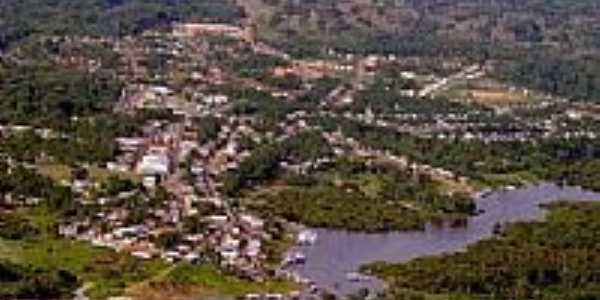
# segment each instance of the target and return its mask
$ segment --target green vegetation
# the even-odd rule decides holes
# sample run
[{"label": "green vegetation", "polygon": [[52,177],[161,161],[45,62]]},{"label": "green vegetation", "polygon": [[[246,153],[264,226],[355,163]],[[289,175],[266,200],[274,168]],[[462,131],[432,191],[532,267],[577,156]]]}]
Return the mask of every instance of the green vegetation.
[{"label": "green vegetation", "polygon": [[367,267],[368,271],[386,280],[391,287],[383,298],[388,299],[519,299],[570,300],[595,299],[600,295],[600,261],[598,253],[600,222],[597,217],[600,212],[600,205],[595,203],[573,204],[562,203],[551,206],[549,216],[545,222],[533,223],[520,223],[508,226],[500,237],[481,242],[468,248],[467,252],[437,257],[417,259],[405,264],[391,265],[377,263]]},{"label": "green vegetation", "polygon": [[[255,51],[239,40],[223,37],[184,40],[160,34],[138,36],[150,29],[168,30],[174,22],[222,22],[255,26],[258,40],[296,57],[336,58],[338,63],[356,63],[343,54],[353,53],[358,60],[369,54],[396,55],[398,65],[384,67],[365,90],[347,83],[346,89],[356,91],[353,103],[332,112],[361,113],[368,109],[384,119],[393,114],[417,114],[414,123],[439,121],[439,114],[466,114],[469,121],[481,121],[479,130],[509,132],[520,125],[518,117],[530,114],[542,121],[561,108],[546,108],[502,116],[479,106],[456,103],[440,98],[428,100],[413,99],[407,91],[420,89],[423,80],[404,80],[401,72],[409,69],[444,77],[469,63],[485,63],[486,71],[507,86],[514,84],[575,100],[600,101],[600,7],[597,0],[402,0],[254,0],[4,0],[0,6],[0,125],[9,125],[0,138],[0,153],[11,158],[0,162],[0,298],[62,298],[82,284],[90,284],[90,296],[98,299],[130,292],[129,288],[155,281],[175,286],[198,287],[219,294],[239,296],[249,292],[287,291],[292,287],[286,282],[255,283],[235,278],[212,265],[195,266],[184,264],[170,267],[158,260],[143,261],[84,243],[60,239],[57,233],[59,219],[95,214],[98,207],[75,205],[71,189],[56,184],[77,176],[78,166],[91,164],[89,177],[101,179],[100,191],[92,190],[89,197],[114,196],[138,186],[135,176],[113,176],[96,167],[116,157],[115,137],[133,135],[150,119],[181,121],[166,109],[140,111],[133,117],[113,112],[125,86],[152,84],[169,86],[182,101],[211,93],[203,88],[220,77],[229,82],[212,88],[234,101],[222,113],[253,117],[253,125],[265,143],[242,141],[252,152],[236,171],[225,174],[223,190],[227,196],[243,198],[248,207],[263,214],[267,222],[295,221],[311,226],[372,232],[422,228],[428,220],[447,217],[464,217],[476,210],[473,200],[449,187],[460,180],[440,180],[381,162],[342,160],[321,164],[320,158],[332,158],[333,152],[319,131],[307,131],[284,139],[279,124],[295,111],[316,112],[320,102],[344,81],[331,77],[315,81],[295,75],[276,77],[272,69],[289,65],[289,61]],[[374,265],[369,270],[389,281],[391,288],[386,296],[392,299],[511,299],[592,300],[600,295],[598,221],[599,205],[555,205],[547,223],[510,225],[502,237],[475,245],[465,253],[417,260],[405,265]],[[490,142],[430,139],[333,118],[319,123],[328,131],[338,130],[365,146],[405,156],[410,160],[446,169],[485,187],[548,180],[600,190],[600,142],[593,139],[551,139],[527,142]],[[160,187],[149,202],[137,194],[118,203],[131,210],[126,221],[139,224],[172,195]],[[267,232],[273,238],[264,251],[273,259],[291,242],[283,233],[283,225],[268,224]],[[211,116],[198,120],[198,142],[206,143],[218,137],[221,120]],[[180,232],[160,235],[155,243],[169,249],[182,237]],[[203,232],[207,224],[188,216],[182,225],[191,232]],[[573,129],[597,129],[597,121],[564,121]],[[289,92],[298,99],[275,98],[269,88]],[[24,203],[40,201],[38,208],[17,208]],[[534,128],[547,125],[532,121],[522,125]],[[216,208],[202,207],[201,214],[217,212]],[[244,12],[241,7],[249,3],[258,7]],[[256,83],[264,89],[240,88]]]},{"label": "green vegetation", "polygon": [[220,120],[213,116],[208,116],[199,120],[196,126],[198,134],[198,140],[201,144],[209,142],[217,138],[220,131]]},{"label": "green vegetation", "polygon": [[280,167],[279,162],[283,160],[293,163],[301,163],[307,161],[312,161],[330,154],[331,150],[328,144],[317,131],[304,131],[279,143],[263,145],[257,148],[252,152],[251,156],[244,160],[237,171],[226,174],[224,181],[224,192],[230,195],[235,195],[240,193],[244,188],[248,188],[256,184],[264,183],[276,177],[280,172]]},{"label": "green vegetation", "polygon": [[493,61],[498,62],[500,77],[514,82],[577,99],[600,101],[597,71],[600,65],[597,59],[600,47],[600,35],[597,26],[599,22],[599,9],[595,1],[554,0],[550,1],[530,0],[517,1],[499,0],[476,2],[467,0],[433,1],[361,1],[357,0],[341,1],[306,1],[279,0],[264,2],[263,10],[270,12],[255,18],[258,25],[259,37],[297,57],[313,57],[326,56],[330,48],[342,53],[372,54],[377,53],[437,60],[450,58],[470,62]]},{"label": "green vegetation", "polygon": [[233,112],[237,114],[254,115],[257,119],[258,123],[257,125],[258,129],[266,131],[273,130],[278,122],[282,121],[288,113],[291,113],[299,108],[290,103],[287,103],[283,100],[274,98],[272,95],[267,92],[253,89],[234,87],[236,86],[228,86],[219,88],[219,92],[227,94],[230,98],[239,100],[234,105]]},{"label": "green vegetation", "polygon": [[295,187],[287,188],[272,195],[259,195],[258,198],[266,204],[253,207],[258,211],[268,212],[282,217],[290,221],[304,224],[311,227],[330,228],[359,231],[366,231],[370,232],[379,231],[421,229],[425,220],[418,212],[414,212],[406,208],[400,203],[388,203],[383,199],[371,199],[359,193],[346,191],[336,188],[323,186],[308,189]]},{"label": "green vegetation", "polygon": [[[49,281],[37,280],[37,285],[30,286],[42,290],[52,291],[53,295],[43,297],[55,297],[58,292],[62,294],[70,292],[80,284],[85,282],[92,283],[92,288],[87,292],[95,299],[100,299],[121,294],[127,286],[149,278],[167,267],[164,263],[157,261],[141,261],[127,255],[116,253],[109,249],[97,248],[86,243],[61,239],[56,235],[58,215],[43,208],[37,209],[26,209],[7,215],[2,215],[1,220],[12,220],[0,227],[0,260],[4,260],[25,269],[40,270],[35,272],[36,276],[47,276]],[[31,282],[37,277],[25,277],[18,284]],[[25,225],[32,230],[26,235],[27,231],[21,230]],[[15,225],[19,236],[9,235],[11,231],[15,232]],[[12,282],[6,278],[0,286],[4,287],[4,282]]]},{"label": "green vegetation", "polygon": [[147,279],[167,266],[159,262],[143,262],[123,254],[117,254],[107,249],[95,248],[85,243],[67,241],[46,237],[41,237],[33,240],[15,241],[3,241],[4,245],[16,253],[15,257],[9,258],[19,263],[24,263],[52,270],[67,270],[77,276],[81,282],[93,282],[93,288],[88,292],[94,299],[102,299],[108,296],[120,295],[128,285]]},{"label": "green vegetation", "polygon": [[[484,107],[514,107],[521,104],[539,104],[543,99],[543,95],[538,92],[525,89],[515,89],[513,85],[487,77],[479,79],[456,83],[446,90],[437,95],[443,97],[457,101],[465,101],[478,104]],[[539,115],[529,114],[530,118],[538,118],[548,116],[546,115]],[[496,119],[503,117],[510,120],[512,116],[504,115],[496,115]],[[529,112],[536,109],[529,107],[522,111]]]},{"label": "green vegetation", "polygon": [[0,206],[5,205],[11,205],[11,203],[5,203],[8,195],[13,201],[18,203],[30,199],[38,199],[44,205],[55,210],[67,208],[72,204],[71,192],[69,188],[58,186],[49,178],[38,174],[34,171],[18,166],[14,168],[9,167],[4,161],[0,160]]},{"label": "green vegetation", "polygon": [[3,299],[53,299],[68,295],[70,291],[76,287],[78,283],[76,277],[70,273],[62,270],[56,271],[49,271],[41,269],[35,269],[28,266],[15,264],[4,260],[0,260],[0,297]]},{"label": "green vegetation", "polygon": [[597,54],[585,54],[566,56],[562,53],[540,50],[542,51],[533,52],[508,64],[508,66],[502,69],[501,76],[504,79],[535,89],[542,90],[554,95],[558,95],[581,101],[587,101],[596,102],[600,101],[600,61]]},{"label": "green vegetation", "polygon": [[215,267],[211,265],[195,266],[187,264],[180,264],[163,280],[175,286],[193,286],[200,287],[210,294],[215,293],[219,295],[238,296],[243,296],[249,293],[264,293],[268,292],[277,293],[282,293],[287,292],[293,289],[293,285],[288,282],[281,281],[268,281],[263,283],[259,283],[237,278],[231,275],[226,274]]},{"label": "green vegetation", "polygon": [[32,225],[30,221],[25,219],[8,214],[3,214],[0,223],[0,238],[8,240],[18,240],[37,237],[40,233],[40,229],[36,226]]},{"label": "green vegetation", "polygon": [[109,114],[99,114],[93,117],[75,121],[61,121],[66,123],[62,125],[64,131],[69,133],[58,136],[42,137],[33,130],[27,130],[9,135],[0,142],[0,151],[20,161],[34,162],[41,158],[57,163],[72,165],[78,162],[103,163],[112,159],[117,150],[115,138],[121,136],[128,136],[138,131],[135,126],[139,121],[129,117]]},{"label": "green vegetation", "polygon": [[495,142],[487,143],[476,141],[440,140],[416,137],[408,134],[399,133],[394,130],[362,125],[354,122],[343,120],[323,120],[323,124],[331,129],[340,128],[348,136],[356,139],[365,145],[405,156],[412,160],[453,171],[456,175],[465,176],[485,186],[499,186],[507,183],[506,178],[521,179],[510,183],[515,184],[526,182],[531,179],[544,180],[552,180],[581,186],[592,189],[600,188],[600,182],[594,180],[595,176],[593,169],[600,157],[600,146],[595,140],[587,139],[573,139],[569,140],[555,139],[549,139],[537,142]]},{"label": "green vegetation", "polygon": [[265,2],[271,11],[271,17],[259,24],[264,33],[264,38],[290,44],[294,41],[301,43],[303,48],[313,45],[312,52],[316,52],[323,47],[331,47],[346,51],[371,52],[384,51],[408,55],[421,54],[436,56],[461,56],[471,53],[484,54],[486,50],[498,44],[518,45],[523,44],[547,44],[551,42],[562,42],[571,47],[597,45],[598,35],[589,26],[597,19],[595,1],[555,0],[551,1],[527,0],[518,2],[499,0],[477,3],[461,0],[452,0],[441,3],[433,1],[327,1],[308,1],[278,0]]},{"label": "green vegetation", "polygon": [[86,292],[93,299],[104,299],[109,296],[117,296],[129,291],[133,287],[149,282],[165,283],[170,286],[197,289],[210,294],[234,296],[238,296],[253,292],[285,292],[295,288],[289,282],[271,281],[260,283],[244,280],[223,272],[213,265],[194,266],[182,263],[173,268],[159,260],[145,261],[139,260],[125,254],[116,253],[108,249],[93,247],[87,243],[61,239],[56,236],[57,220],[60,216],[43,208],[37,209],[24,209],[8,214],[0,215],[0,254],[0,271],[17,269],[19,273],[1,273],[0,278],[0,295],[3,299],[15,297],[19,299],[50,299],[68,295],[76,288],[85,283],[90,287]]},{"label": "green vegetation", "polygon": [[396,113],[405,114],[418,114],[420,118],[431,120],[435,120],[435,116],[441,114],[464,114],[484,111],[475,106],[470,106],[456,102],[452,102],[438,97],[434,99],[429,99],[425,101],[414,97],[403,95],[402,92],[406,90],[418,90],[419,88],[414,80],[408,80],[402,79],[400,69],[396,67],[385,67],[376,77],[373,83],[365,90],[360,92],[356,95],[355,100],[347,109],[355,113],[362,113],[368,108],[373,113],[380,115],[387,115]]},{"label": "green vegetation", "polygon": [[364,162],[341,159],[325,171],[318,171],[313,175],[290,175],[283,187],[276,186],[266,192],[253,195],[250,206],[265,214],[271,214],[283,217],[287,220],[317,227],[335,228],[370,232],[379,231],[418,229],[423,228],[425,222],[435,217],[441,217],[451,214],[467,215],[475,212],[475,203],[466,195],[452,195],[443,193],[441,185],[427,176],[413,174],[407,171],[403,171],[392,165],[378,164],[365,164]]},{"label": "green vegetation", "polygon": [[153,116],[148,112],[137,117],[118,115],[112,112],[113,106],[118,99],[122,87],[119,81],[97,74],[89,74],[64,67],[54,62],[43,50],[38,53],[41,57],[28,57],[27,61],[17,63],[0,60],[0,124],[24,125],[39,129],[50,129],[42,134],[33,130],[26,130],[12,133],[4,137],[0,143],[0,151],[20,161],[34,162],[42,156],[61,163],[70,164],[77,162],[104,162],[112,159],[116,150],[113,138],[131,134],[137,131],[141,122]]},{"label": "green vegetation", "polygon": [[254,53],[248,49],[230,61],[230,69],[238,75],[238,76],[248,78],[262,79],[267,78],[275,67],[288,65],[288,62],[279,58],[267,55]]},{"label": "green vegetation", "polygon": [[79,1],[75,4],[68,0],[60,0],[51,2],[36,0],[26,0],[22,1],[3,1],[0,17],[3,21],[0,25],[0,48],[4,48],[16,42],[41,34],[53,36],[75,35],[84,36],[102,36],[106,37],[119,36],[140,32],[155,27],[168,26],[171,21],[186,20],[225,21],[233,22],[243,16],[243,11],[231,1],[227,0],[222,1],[202,0],[198,1],[136,0],[132,1],[112,0],[87,0]]},{"label": "green vegetation", "polygon": [[[88,177],[97,182],[105,184],[107,191],[112,191],[114,187],[109,186],[116,181],[118,182],[139,183],[141,180],[140,175],[130,172],[117,172],[91,165],[86,170]],[[36,165],[36,167],[38,173],[51,179],[57,183],[64,181],[70,182],[74,177],[76,170],[74,168],[67,165],[56,163],[40,163]]]},{"label": "green vegetation", "polygon": [[298,101],[305,103],[309,105],[317,105],[325,98],[336,88],[343,82],[340,79],[332,77],[325,77],[314,81],[310,83],[312,88],[305,94],[299,97]]},{"label": "green vegetation", "polygon": [[70,70],[44,60],[40,60],[30,64],[19,64],[4,62],[0,62],[0,123],[6,123],[39,126],[55,128],[67,122],[73,117],[82,117],[108,111],[120,93],[120,84],[110,79],[96,77]]}]

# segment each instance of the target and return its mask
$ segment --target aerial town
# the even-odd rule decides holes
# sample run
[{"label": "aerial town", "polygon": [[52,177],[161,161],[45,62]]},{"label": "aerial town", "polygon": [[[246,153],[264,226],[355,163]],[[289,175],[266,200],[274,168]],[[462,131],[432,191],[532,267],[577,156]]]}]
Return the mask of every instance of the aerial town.
[{"label": "aerial town", "polygon": [[[563,237],[583,236],[598,225],[591,216],[596,204],[551,204],[557,200],[600,200],[600,142],[600,105],[578,92],[593,87],[592,81],[561,89],[561,84],[592,78],[593,70],[564,80],[552,74],[553,84],[528,81],[536,66],[515,60],[521,52],[529,56],[530,44],[498,54],[482,46],[474,56],[458,54],[419,44],[419,52],[396,45],[396,51],[378,51],[394,43],[373,13],[394,22],[424,9],[441,19],[435,3],[430,8],[404,3],[386,13],[380,1],[342,1],[329,7],[283,1],[225,1],[219,18],[175,18],[160,26],[136,27],[124,35],[62,33],[60,28],[11,46],[0,17],[0,131],[0,270],[7,269],[6,290],[0,289],[0,298],[15,299],[201,299],[293,300],[297,299],[596,299],[599,283],[579,288],[588,298],[570,298],[556,291],[577,285],[565,279],[576,276],[517,246],[564,252],[597,267],[597,259],[578,241],[539,242],[534,236],[544,234],[515,221],[540,220],[532,226],[566,224],[563,216],[580,215],[576,233],[565,232]],[[344,22],[367,22],[389,40],[363,46],[362,26],[350,44],[325,38],[314,55],[313,43],[292,22],[304,13],[319,26],[337,28],[338,16],[348,16]],[[525,262],[513,269],[514,277],[496,261],[478,263],[468,281],[453,272],[482,257],[496,259],[485,250],[506,253],[504,259],[518,259],[520,251],[553,267],[523,270]],[[45,282],[52,287],[27,290],[30,282]],[[542,207],[549,209],[549,222],[541,222]],[[440,36],[461,30],[434,19],[448,28]],[[485,248],[488,243],[505,243],[492,250]],[[506,27],[493,32],[505,38]],[[119,22],[117,32],[131,30]],[[531,244],[518,244],[529,234]],[[480,284],[480,277],[498,286]],[[455,14],[471,12],[467,5]]]}]

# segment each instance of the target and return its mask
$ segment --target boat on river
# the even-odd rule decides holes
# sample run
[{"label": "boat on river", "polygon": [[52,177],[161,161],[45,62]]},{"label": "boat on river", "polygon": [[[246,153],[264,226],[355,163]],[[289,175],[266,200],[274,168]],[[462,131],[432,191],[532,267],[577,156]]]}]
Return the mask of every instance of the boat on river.
[{"label": "boat on river", "polygon": [[550,183],[520,186],[513,190],[502,189],[488,193],[485,197],[476,199],[480,213],[468,218],[464,226],[451,226],[447,223],[440,227],[430,223],[424,230],[399,232],[375,233],[352,232],[343,230],[313,229],[318,236],[319,242],[311,245],[299,245],[291,249],[289,253],[303,253],[306,263],[289,265],[290,271],[296,272],[303,277],[319,283],[319,286],[328,291],[334,292],[341,296],[352,294],[363,288],[375,291],[383,289],[386,283],[372,276],[366,281],[360,276],[353,274],[366,264],[381,261],[391,263],[402,263],[416,258],[463,251],[467,247],[482,240],[490,238],[501,229],[498,224],[502,225],[517,222],[528,222],[542,220],[545,214],[544,205],[559,201],[600,201],[600,194],[574,187],[563,187]]}]

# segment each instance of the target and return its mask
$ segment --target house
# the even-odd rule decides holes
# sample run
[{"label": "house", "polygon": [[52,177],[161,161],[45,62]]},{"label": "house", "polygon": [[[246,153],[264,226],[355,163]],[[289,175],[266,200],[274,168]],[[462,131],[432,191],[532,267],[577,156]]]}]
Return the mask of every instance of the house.
[{"label": "house", "polygon": [[264,221],[254,216],[248,214],[244,214],[240,216],[240,221],[246,224],[252,229],[259,230],[257,229],[262,229],[264,225]]},{"label": "house", "polygon": [[142,183],[145,188],[149,189],[153,189],[157,187],[158,183],[158,178],[154,175],[146,175],[145,177],[144,175],[143,181]]},{"label": "house", "polygon": [[145,140],[142,138],[126,138],[122,137],[124,138],[117,138],[116,141],[118,146],[121,151],[128,152],[134,152],[139,150],[143,148],[145,144]]},{"label": "house", "polygon": [[153,175],[161,177],[167,176],[170,172],[170,161],[167,155],[163,153],[157,153],[153,154],[148,154],[143,156],[142,160],[138,166],[138,172],[144,175]]},{"label": "house", "polygon": [[153,257],[151,253],[144,251],[133,251],[135,252],[131,252],[131,255],[137,258],[143,259],[146,260],[152,259],[152,257]]},{"label": "house", "polygon": [[186,261],[192,264],[200,263],[201,257],[199,254],[195,253],[188,253],[182,258]]},{"label": "house", "polygon": [[262,244],[260,240],[253,239],[248,241],[245,251],[245,253],[248,257],[255,258],[259,256],[261,250]]}]

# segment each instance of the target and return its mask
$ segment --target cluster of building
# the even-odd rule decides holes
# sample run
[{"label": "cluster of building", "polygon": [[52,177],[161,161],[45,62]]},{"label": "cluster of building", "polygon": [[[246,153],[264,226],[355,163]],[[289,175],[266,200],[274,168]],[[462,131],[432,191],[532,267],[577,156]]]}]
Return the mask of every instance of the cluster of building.
[{"label": "cluster of building", "polygon": [[[95,198],[92,192],[103,188],[99,184],[75,178],[70,184],[80,204],[100,207],[92,213],[65,220],[58,230],[62,236],[129,253],[141,259],[163,259],[170,262],[185,261],[192,263],[214,262],[246,279],[262,280],[269,275],[271,266],[267,266],[266,244],[273,238],[265,220],[236,207],[220,192],[225,174],[239,169],[244,160],[252,155],[245,143],[283,142],[303,131],[321,129],[312,125],[311,118],[321,116],[341,117],[365,124],[393,129],[400,132],[443,140],[520,141],[551,137],[596,137],[596,131],[575,128],[562,131],[572,122],[599,115],[586,112],[586,108],[577,108],[551,115],[543,121],[521,119],[511,124],[511,128],[493,118],[512,112],[480,110],[442,113],[402,113],[401,104],[394,108],[399,113],[377,114],[367,107],[364,113],[347,112],[338,114],[338,109],[354,103],[354,97],[383,65],[400,62],[396,56],[340,54],[330,51],[330,60],[297,60],[271,71],[275,77],[297,76],[311,80],[334,74],[357,78],[332,90],[318,105],[319,111],[298,110],[290,113],[269,132],[258,132],[256,116],[230,113],[235,100],[216,92],[204,92],[203,87],[220,85],[227,78],[218,67],[196,58],[212,49],[198,41],[200,36],[215,35],[224,36],[242,43],[248,43],[253,51],[288,59],[287,55],[254,40],[252,29],[222,24],[175,24],[174,30],[146,44],[126,38],[115,43],[114,50],[128,62],[119,75],[129,79],[115,110],[121,113],[145,113],[149,111],[166,111],[171,118],[150,118],[135,135],[115,139],[119,152],[106,166],[109,171],[138,174],[141,184],[113,195],[105,194]],[[333,162],[336,156],[353,156],[392,163],[398,166],[444,180],[466,181],[450,171],[412,162],[403,157],[384,151],[367,147],[339,132],[323,132],[322,136],[334,151],[332,155],[311,161],[279,161],[279,167],[290,172],[305,173]],[[456,73],[441,77],[429,76],[422,87],[400,91],[402,96],[427,101],[457,81],[477,79],[485,75],[486,67],[478,65],[466,66],[458,65]],[[149,52],[167,56],[165,64],[170,74],[152,74],[141,62]],[[44,138],[56,138],[60,135],[50,130],[18,126],[0,127],[0,137],[29,130]],[[215,118],[218,122],[217,133],[207,141],[198,141],[199,121],[203,118]],[[289,91],[273,88],[268,90],[277,101],[295,101],[299,91]],[[296,250],[285,256],[281,267],[304,263],[306,256]],[[315,244],[317,237],[311,230],[301,230],[297,236],[299,245]],[[314,288],[314,283],[279,269],[283,275]],[[250,294],[247,299],[282,299],[280,294],[258,295]],[[422,77],[411,71],[404,71],[399,74],[404,80],[415,80]],[[248,78],[249,86],[265,92],[264,84]],[[175,84],[168,80],[184,73],[184,80]],[[362,280],[359,274],[351,274],[350,280]],[[100,67],[99,63],[93,62],[90,72]],[[36,205],[39,199],[30,199],[28,205]],[[69,62],[82,64],[76,56]],[[158,199],[163,190],[167,198]]]},{"label": "cluster of building", "polygon": [[[142,259],[161,258],[171,262],[183,260],[195,263],[209,260],[217,263],[241,276],[261,281],[267,274],[265,243],[271,239],[265,228],[265,221],[254,215],[240,211],[230,206],[228,199],[219,193],[220,179],[224,173],[236,169],[241,161],[250,154],[241,147],[241,140],[246,137],[258,138],[251,126],[252,119],[241,116],[224,116],[220,110],[229,103],[228,97],[220,95],[204,95],[200,102],[192,106],[178,100],[168,88],[156,87],[144,87],[140,92],[130,94],[128,107],[133,110],[165,108],[177,116],[174,120],[148,121],[137,136],[116,138],[119,154],[106,167],[112,171],[135,173],[139,175],[143,187],[94,199],[94,204],[102,208],[93,215],[66,221],[60,228],[61,235],[70,238],[88,241],[95,245],[127,252]],[[202,144],[198,140],[197,115],[219,118],[219,126],[216,137]],[[167,199],[155,200],[159,188],[167,192]],[[143,208],[143,218],[139,217],[137,208]],[[86,185],[81,185],[80,192],[85,192]],[[186,226],[189,221],[195,226]]]},{"label": "cluster of building", "polygon": [[59,232],[63,237],[89,242],[98,247],[108,247],[120,252],[126,252],[141,259],[161,258],[169,262],[186,261],[193,264],[207,262],[218,263],[239,275],[259,281],[266,276],[264,261],[266,257],[263,251],[263,243],[270,238],[264,229],[264,221],[250,214],[229,215],[221,214],[198,217],[203,227],[202,231],[195,230],[188,233],[182,225],[183,221],[180,208],[173,202],[158,208],[152,208],[140,223],[134,223],[130,215],[136,212],[125,205],[116,205],[117,202],[103,203],[106,209],[94,215],[66,222],[60,226]]}]

